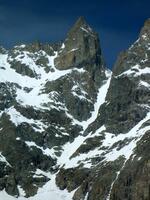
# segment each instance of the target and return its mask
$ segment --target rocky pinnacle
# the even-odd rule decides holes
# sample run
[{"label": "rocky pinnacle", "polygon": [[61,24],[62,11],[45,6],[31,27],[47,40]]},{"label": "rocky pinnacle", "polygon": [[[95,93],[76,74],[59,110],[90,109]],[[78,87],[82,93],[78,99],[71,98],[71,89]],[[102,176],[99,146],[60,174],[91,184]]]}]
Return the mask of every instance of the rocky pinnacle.
[{"label": "rocky pinnacle", "polygon": [[88,63],[99,65],[100,65],[102,59],[101,58],[101,53],[98,36],[87,23],[83,17],[80,17],[76,22],[72,28],[70,30],[67,35],[67,37],[62,46],[58,54],[58,56],[55,60],[55,64],[57,68],[61,70],[68,69],[74,67],[75,67],[79,68],[84,66]]}]

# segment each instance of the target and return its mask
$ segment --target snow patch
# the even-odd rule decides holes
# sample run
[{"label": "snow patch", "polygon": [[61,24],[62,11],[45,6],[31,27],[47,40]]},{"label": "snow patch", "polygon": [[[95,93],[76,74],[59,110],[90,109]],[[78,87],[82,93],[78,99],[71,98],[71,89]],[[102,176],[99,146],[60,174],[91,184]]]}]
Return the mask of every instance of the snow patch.
[{"label": "snow patch", "polygon": [[[70,200],[72,199],[74,194],[76,190],[73,191],[69,193],[66,189],[64,190],[60,190],[56,185],[55,181],[56,175],[51,175],[51,176],[49,175],[51,179],[51,180],[46,183],[43,187],[39,189],[36,195],[32,197],[26,198],[22,196],[18,197],[17,200],[45,200],[49,199],[56,200]],[[16,200],[16,198],[7,194],[5,191],[6,190],[4,190],[0,192],[0,199],[3,200]]]},{"label": "snow patch", "polygon": [[48,126],[43,123],[39,120],[37,120],[29,119],[25,117],[13,107],[9,107],[11,108],[5,110],[5,113],[9,115],[10,116],[10,120],[16,125],[14,126],[17,126],[24,122],[25,122],[31,125],[34,130],[38,132],[43,132]]},{"label": "snow patch", "polygon": [[136,66],[132,66],[132,68],[124,72],[123,72],[119,75],[115,76],[116,78],[124,76],[131,76],[136,77],[140,76],[144,74],[150,74],[150,68],[148,67],[144,67],[146,68],[141,69],[139,64],[134,65]]},{"label": "snow patch", "polygon": [[11,165],[10,164],[2,154],[0,151],[0,162],[4,162],[5,163],[9,166],[11,167]]},{"label": "snow patch", "polygon": [[35,147],[41,150],[43,154],[51,157],[55,158],[54,148],[53,150],[53,148],[49,149],[49,148],[44,149],[44,148],[39,146],[34,142],[29,141],[25,141],[26,145],[31,148],[34,147]]}]

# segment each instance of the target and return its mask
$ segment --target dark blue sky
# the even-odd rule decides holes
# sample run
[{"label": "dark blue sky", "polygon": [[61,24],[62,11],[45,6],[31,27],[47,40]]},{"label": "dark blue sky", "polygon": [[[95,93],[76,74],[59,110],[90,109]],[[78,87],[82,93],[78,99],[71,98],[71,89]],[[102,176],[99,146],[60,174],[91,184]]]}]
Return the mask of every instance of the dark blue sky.
[{"label": "dark blue sky", "polygon": [[43,42],[47,42],[58,41],[65,38],[65,36],[70,27],[71,27],[79,16],[84,16],[88,22],[99,34],[101,42],[101,46],[105,57],[106,62],[110,67],[114,63],[119,52],[129,47],[130,44],[134,42],[137,38],[140,30],[145,20],[150,17],[150,0],[78,0],[73,1],[69,0],[0,0],[0,44],[8,48],[18,43],[23,42],[29,42],[39,40]]}]

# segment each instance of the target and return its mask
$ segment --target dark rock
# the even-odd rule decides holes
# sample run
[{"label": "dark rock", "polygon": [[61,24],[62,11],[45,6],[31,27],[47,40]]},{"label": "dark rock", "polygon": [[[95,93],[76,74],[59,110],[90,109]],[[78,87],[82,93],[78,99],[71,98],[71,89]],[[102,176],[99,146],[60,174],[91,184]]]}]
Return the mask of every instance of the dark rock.
[{"label": "dark rock", "polygon": [[67,38],[64,43],[64,48],[60,49],[58,56],[55,60],[55,64],[57,68],[61,70],[76,67],[80,68],[86,66],[86,64],[95,65],[99,65],[100,62],[101,64],[101,51],[100,49],[98,36],[91,28],[86,22],[83,17],[80,17],[69,32],[68,33]]},{"label": "dark rock", "polygon": [[[109,88],[103,105],[99,109],[95,120],[84,130],[80,123],[86,121],[91,117],[94,110],[99,88],[108,80],[107,73],[101,51],[98,36],[85,21],[83,17],[80,17],[72,28],[68,33],[65,41],[53,44],[43,44],[37,41],[30,44],[16,46],[8,51],[0,49],[1,56],[6,55],[8,66],[2,63],[0,67],[0,72],[5,73],[10,64],[11,69],[18,75],[36,81],[41,84],[37,96],[45,95],[48,101],[36,106],[27,105],[23,98],[18,100],[17,92],[22,90],[23,94],[32,95],[36,87],[22,85],[21,80],[19,84],[7,80],[0,83],[0,190],[4,190],[12,196],[19,197],[19,186],[25,191],[27,198],[36,194],[39,188],[44,186],[50,179],[43,172],[48,172],[56,176],[56,184],[62,190],[67,189],[69,193],[75,190],[73,200],[106,200],[109,193],[111,200],[150,200],[150,160],[149,156],[150,148],[149,128],[150,124],[150,120],[145,121],[133,135],[126,134],[141,121],[146,117],[150,106],[150,88],[149,90],[150,78],[149,68],[150,66],[150,20],[146,21],[144,26],[141,31],[139,38],[129,49],[120,54],[114,67]],[[59,163],[59,159],[67,144],[74,149],[74,144],[80,137],[84,140],[67,159],[71,161],[80,157],[75,167],[70,168],[66,168],[67,165]],[[38,68],[42,68],[47,75],[43,82],[42,75],[31,67],[29,63],[23,64],[22,60],[26,54]],[[123,147],[128,147],[133,143],[137,142],[136,147],[127,161],[125,156]],[[59,70],[69,70],[67,71],[58,71],[64,75],[52,81],[50,76]],[[58,55],[54,60],[56,68],[50,65],[50,56],[56,55],[56,51]],[[107,159],[108,153],[112,154],[112,160]],[[9,112],[12,109],[16,110],[16,114],[12,112],[12,117]],[[53,152],[47,155],[45,149]],[[105,127],[103,131],[99,131],[101,126]],[[37,174],[37,170],[42,170],[41,174]],[[123,154],[119,153],[123,150]],[[146,126],[146,133],[144,129]]]}]

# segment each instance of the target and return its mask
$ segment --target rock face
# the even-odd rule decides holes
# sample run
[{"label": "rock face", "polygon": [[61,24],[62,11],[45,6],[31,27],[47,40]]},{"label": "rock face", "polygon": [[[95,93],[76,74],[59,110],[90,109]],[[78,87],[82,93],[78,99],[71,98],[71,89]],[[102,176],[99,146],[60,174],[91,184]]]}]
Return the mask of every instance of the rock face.
[{"label": "rock face", "polygon": [[75,67],[81,68],[84,66],[89,65],[93,67],[94,65],[100,66],[102,62],[101,49],[100,51],[99,40],[97,33],[94,32],[89,25],[88,25],[83,17],[80,17],[74,25],[73,27],[68,33],[67,37],[60,50],[58,53],[58,57],[54,59],[56,67],[57,68],[61,70],[68,69]]},{"label": "rock face", "polygon": [[89,26],[82,16],[80,17],[68,33],[66,40],[62,43],[44,45],[39,42],[35,42],[27,45],[19,45],[9,50],[1,48],[0,55],[0,192],[0,199],[5,199],[14,200],[15,197],[21,200],[29,199],[36,200],[48,199],[59,200],[150,200],[150,146],[149,142],[150,124],[150,20],[146,21],[137,41],[126,51],[120,54],[112,72],[105,67],[100,48],[98,36]]}]

